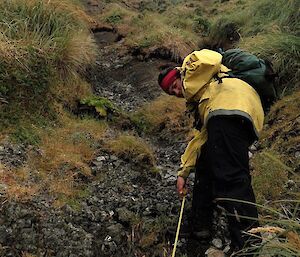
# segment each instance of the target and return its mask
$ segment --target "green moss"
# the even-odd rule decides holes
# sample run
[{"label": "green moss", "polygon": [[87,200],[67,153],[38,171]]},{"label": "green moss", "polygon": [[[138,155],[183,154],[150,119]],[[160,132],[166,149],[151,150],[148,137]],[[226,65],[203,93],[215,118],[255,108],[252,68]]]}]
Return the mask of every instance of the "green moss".
[{"label": "green moss", "polygon": [[256,195],[258,203],[263,204],[266,202],[264,201],[279,199],[285,191],[285,184],[288,179],[288,172],[291,170],[281,161],[281,157],[277,153],[264,150],[253,157],[252,164],[254,169],[253,176],[253,185]]}]

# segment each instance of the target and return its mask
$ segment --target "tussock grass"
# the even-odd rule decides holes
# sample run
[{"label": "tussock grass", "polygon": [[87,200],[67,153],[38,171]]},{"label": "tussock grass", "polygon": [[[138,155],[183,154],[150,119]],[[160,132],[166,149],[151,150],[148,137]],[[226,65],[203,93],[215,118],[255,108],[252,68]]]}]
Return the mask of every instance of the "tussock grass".
[{"label": "tussock grass", "polygon": [[128,160],[132,160],[142,166],[154,166],[155,164],[155,158],[152,150],[148,143],[147,143],[142,139],[133,135],[123,134],[121,134],[116,138],[112,140],[107,143],[107,149],[119,157]]},{"label": "tussock grass", "polygon": [[290,169],[281,161],[281,157],[272,152],[262,151],[261,153],[257,153],[253,158],[252,163],[254,167],[253,178],[253,187],[256,194],[257,202],[262,204],[273,199],[277,199],[281,197],[282,194],[286,191],[285,187],[285,183],[288,179],[288,173]]},{"label": "tussock grass", "polygon": [[81,169],[84,174],[90,174],[88,163],[92,158],[93,156],[97,141],[103,137],[107,128],[105,123],[100,122],[90,119],[75,120],[70,118],[65,117],[64,124],[60,127],[41,132],[40,139],[41,137],[41,143],[40,147],[43,152],[42,158],[34,158],[33,162],[37,168],[47,173],[46,176],[59,170],[62,164],[67,164],[65,168],[71,170],[75,167],[76,168]]},{"label": "tussock grass", "polygon": [[[145,48],[154,47],[160,45],[175,49],[181,55],[189,53],[196,45],[196,40],[197,36],[193,31],[193,19],[189,17],[192,11],[185,7],[172,6],[169,10],[163,13],[159,13],[147,11],[140,13],[130,9],[121,4],[112,3],[107,5],[103,13],[99,19],[102,22],[109,23],[117,27],[120,33],[126,35],[125,44],[130,47],[138,47]],[[178,17],[179,9],[182,16]]]},{"label": "tussock grass", "polygon": [[293,169],[299,169],[300,160],[295,155],[299,148],[300,141],[299,130],[299,114],[300,102],[299,104],[300,91],[298,90],[293,94],[285,97],[280,100],[273,105],[267,117],[266,124],[265,128],[261,136],[261,143],[262,147],[271,149],[273,151],[278,152],[281,156],[281,160]]},{"label": "tussock grass", "polygon": [[287,92],[292,92],[295,88],[299,87],[299,62],[300,58],[299,31],[299,24],[298,20],[299,14],[299,2],[295,0],[288,1],[280,0],[275,2],[270,0],[253,0],[244,5],[238,4],[230,10],[226,10],[218,15],[211,30],[210,36],[212,41],[221,41],[221,38],[226,38],[225,32],[228,25],[235,26],[241,38],[240,42],[234,45],[254,53],[263,58],[269,59],[273,62],[275,69],[279,74],[280,81],[278,86],[279,94],[283,95]]},{"label": "tussock grass", "polygon": [[160,97],[146,105],[136,112],[133,116],[133,120],[141,130],[149,133],[153,133],[161,131],[165,129],[172,134],[178,132],[182,132],[187,125],[187,118],[185,113],[185,100],[165,95],[160,96]]},{"label": "tussock grass", "polygon": [[299,213],[299,207],[300,201],[298,200],[290,201],[292,200],[283,200],[276,203],[281,205],[277,210],[264,206],[258,206],[272,214],[272,216],[265,215],[260,218],[262,226],[260,227],[251,229],[248,233],[255,234],[260,237],[262,240],[261,244],[257,245],[252,248],[252,251],[261,254],[258,256],[299,256],[300,252],[300,236]]},{"label": "tussock grass", "polygon": [[[48,119],[50,112],[55,112],[52,108],[53,99],[55,94],[52,90],[53,85],[62,84],[61,81],[84,71],[86,65],[94,61],[96,50],[95,45],[89,33],[88,28],[89,17],[75,4],[69,0],[58,1],[34,0],[27,1],[23,0],[0,1],[0,79],[1,83],[0,90],[1,99],[5,99],[5,103],[0,105],[1,111],[1,118],[4,122],[1,128],[10,124],[16,124],[20,119],[33,121],[36,118]],[[73,91],[72,84],[64,84],[65,87],[69,87],[69,91]]]},{"label": "tussock grass", "polygon": [[41,185],[33,183],[27,180],[29,179],[30,173],[27,168],[28,167],[22,167],[15,170],[13,170],[0,164],[0,181],[5,187],[1,189],[2,193],[4,193],[7,199],[11,200],[22,201],[20,202],[25,201],[32,199],[34,195],[36,195],[39,190],[40,190],[41,186]]},{"label": "tussock grass", "polygon": [[287,93],[290,93],[299,87],[300,69],[300,38],[294,35],[286,33],[272,33],[274,34],[258,35],[243,41],[240,43],[240,47],[260,56],[262,58],[271,60],[274,65],[274,69],[277,71],[279,78],[278,84],[279,94],[280,98]]}]

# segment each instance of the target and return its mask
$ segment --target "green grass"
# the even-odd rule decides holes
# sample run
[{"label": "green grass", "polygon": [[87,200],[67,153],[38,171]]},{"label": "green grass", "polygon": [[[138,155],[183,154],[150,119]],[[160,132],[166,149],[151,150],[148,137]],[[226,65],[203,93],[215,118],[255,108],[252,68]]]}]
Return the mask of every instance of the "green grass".
[{"label": "green grass", "polygon": [[272,61],[275,69],[278,73],[279,77],[279,81],[277,87],[280,95],[284,95],[293,91],[299,86],[299,81],[300,42],[299,35],[300,27],[298,22],[299,2],[295,0],[286,1],[282,0],[275,1],[267,0],[258,1],[258,0],[247,1],[245,9],[238,3],[230,9],[223,12],[218,13],[210,31],[211,44],[218,41],[220,42],[226,38],[227,34],[226,28],[229,24],[237,30],[241,38],[240,42],[235,45],[256,54],[261,57]]},{"label": "green grass", "polygon": [[273,199],[279,199],[283,193],[286,193],[285,186],[286,181],[287,183],[288,177],[288,173],[290,169],[281,161],[279,156],[272,152],[263,151],[255,155],[252,161],[253,167],[254,165],[253,184],[254,190],[256,194],[257,202],[262,204]]},{"label": "green grass", "polygon": [[56,85],[67,86],[61,82],[84,70],[87,64],[92,63],[95,53],[95,46],[88,32],[87,16],[80,8],[71,1],[18,0],[6,1],[0,1],[0,97],[6,101],[0,104],[1,113],[0,117],[2,121],[0,127],[1,131],[11,125],[15,126],[24,122],[32,122],[36,124],[40,120],[47,120],[55,118],[56,111],[53,105],[60,90],[51,90]]}]

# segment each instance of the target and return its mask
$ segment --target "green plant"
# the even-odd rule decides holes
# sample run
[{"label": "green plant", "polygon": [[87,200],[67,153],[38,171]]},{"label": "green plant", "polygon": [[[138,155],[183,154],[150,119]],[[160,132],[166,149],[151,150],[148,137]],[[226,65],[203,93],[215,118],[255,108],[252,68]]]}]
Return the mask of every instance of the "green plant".
[{"label": "green plant", "polygon": [[40,143],[40,138],[33,128],[23,127],[18,127],[11,135],[11,137],[15,142],[20,143],[31,145],[36,145]]},{"label": "green plant", "polygon": [[99,115],[101,117],[107,117],[109,113],[110,114],[114,113],[119,112],[118,110],[112,102],[106,98],[102,97],[94,96],[92,96],[81,100],[80,103],[84,105],[86,105],[90,107],[94,107],[96,111]]},{"label": "green plant", "polygon": [[253,185],[256,195],[258,203],[263,203],[269,200],[274,199],[278,199],[285,190],[284,186],[288,179],[288,173],[290,168],[280,161],[280,157],[276,153],[265,151],[256,154],[253,159],[252,162],[254,170],[253,177]]},{"label": "green plant", "polygon": [[54,85],[58,84],[72,75],[83,71],[87,65],[93,60],[95,53],[95,46],[89,34],[87,27],[88,18],[80,8],[71,1],[65,0],[60,1],[56,0],[51,1],[37,0],[15,0],[9,1],[0,1],[0,79],[1,83],[0,94],[5,100],[6,104],[1,106],[1,118],[7,125],[30,120],[34,123],[41,119],[49,119],[49,113],[53,113],[56,96],[56,91],[52,89]]},{"label": "green plant", "polygon": [[193,30],[198,33],[199,33],[204,36],[208,35],[210,27],[211,26],[209,21],[207,19],[200,16],[195,16],[193,20]]},{"label": "green plant", "polygon": [[122,15],[119,13],[113,13],[113,14],[108,17],[107,17],[105,21],[111,24],[117,24],[121,22],[122,20]]}]

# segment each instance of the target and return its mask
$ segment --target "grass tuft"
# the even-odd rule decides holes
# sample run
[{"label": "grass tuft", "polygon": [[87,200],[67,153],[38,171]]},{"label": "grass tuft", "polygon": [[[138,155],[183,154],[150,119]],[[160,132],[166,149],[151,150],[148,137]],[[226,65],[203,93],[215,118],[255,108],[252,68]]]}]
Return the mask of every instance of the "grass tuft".
[{"label": "grass tuft", "polygon": [[278,199],[285,191],[285,183],[288,179],[288,173],[290,168],[280,161],[281,157],[274,153],[266,151],[261,152],[256,154],[252,161],[254,169],[253,176],[253,187],[256,194],[257,202],[262,204],[270,200],[274,199]]},{"label": "grass tuft", "polygon": [[94,62],[96,47],[88,30],[88,17],[79,7],[71,1],[64,0],[60,1],[32,0],[28,1],[22,0],[0,1],[0,85],[1,109],[0,116],[2,122],[0,129],[26,121],[37,123],[37,119],[45,119],[54,118],[53,100],[57,97],[53,85],[62,85],[70,91],[74,91],[73,84],[65,84],[61,81],[68,80],[68,76],[73,76],[84,72],[86,65]]},{"label": "grass tuft", "polygon": [[132,160],[142,166],[155,166],[155,158],[153,152],[148,144],[142,139],[133,135],[121,134],[116,139],[112,140],[107,143],[107,149],[119,157],[124,159],[127,160]]},{"label": "grass tuft", "polygon": [[185,104],[185,102],[181,99],[164,95],[149,103],[136,112],[132,117],[133,121],[142,132],[152,133],[159,132],[165,129],[169,131],[170,133],[181,132],[186,126]]}]

